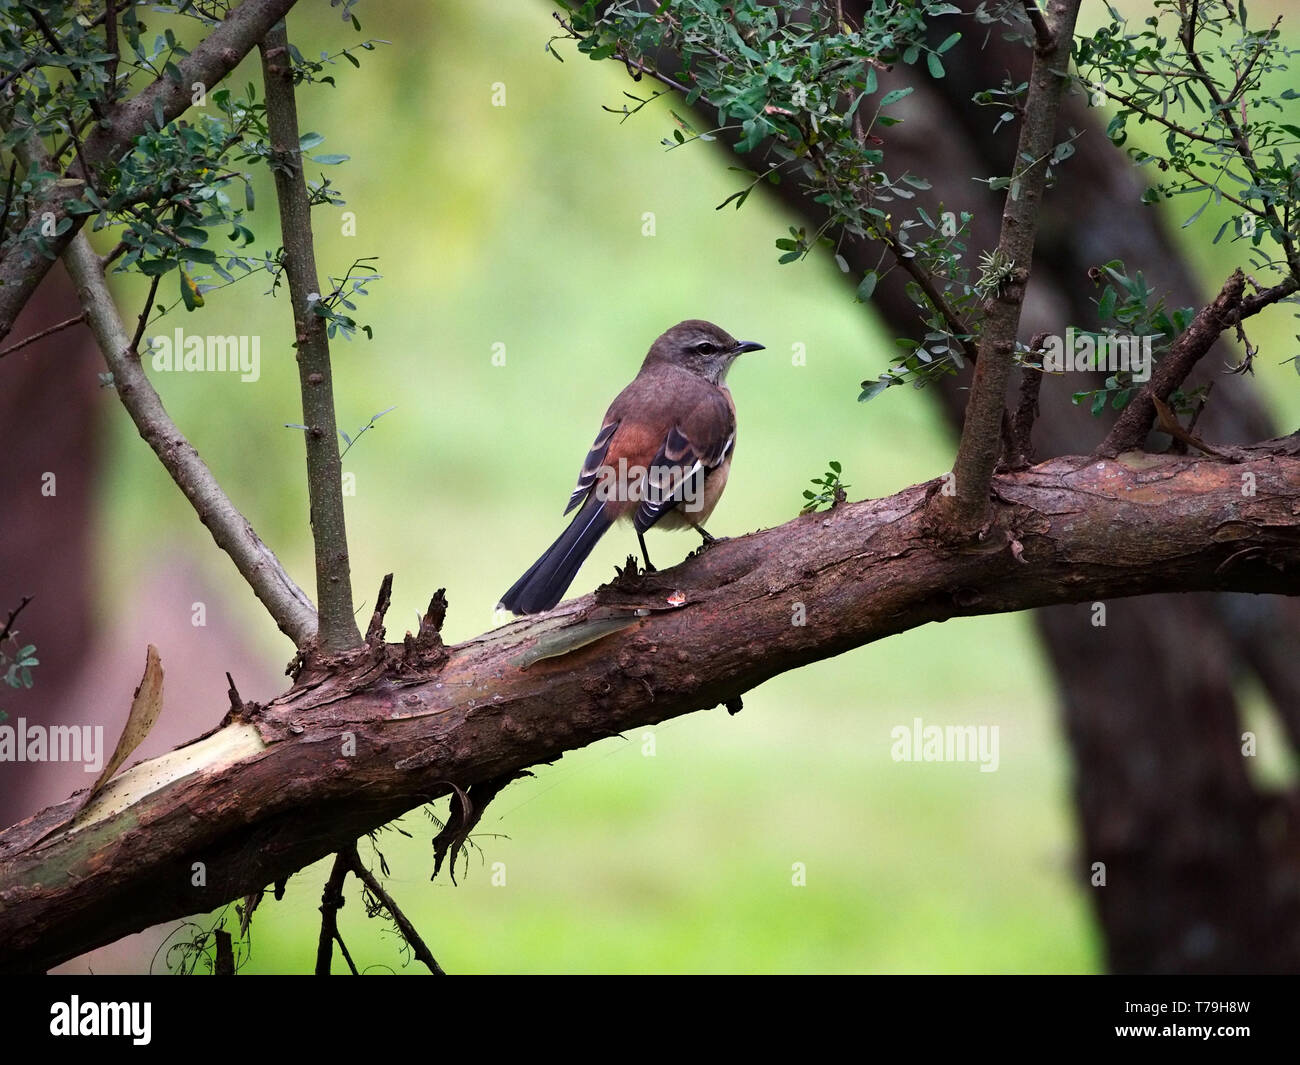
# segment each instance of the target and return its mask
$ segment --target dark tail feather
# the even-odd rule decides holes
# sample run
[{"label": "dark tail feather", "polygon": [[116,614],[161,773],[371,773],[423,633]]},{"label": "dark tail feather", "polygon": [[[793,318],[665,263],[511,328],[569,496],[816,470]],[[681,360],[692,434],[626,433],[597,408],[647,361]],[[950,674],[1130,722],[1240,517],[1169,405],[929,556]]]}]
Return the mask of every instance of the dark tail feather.
[{"label": "dark tail feather", "polygon": [[613,522],[600,499],[590,498],[577,513],[568,527],[501,599],[499,606],[519,615],[548,610],[558,603],[597,542]]}]

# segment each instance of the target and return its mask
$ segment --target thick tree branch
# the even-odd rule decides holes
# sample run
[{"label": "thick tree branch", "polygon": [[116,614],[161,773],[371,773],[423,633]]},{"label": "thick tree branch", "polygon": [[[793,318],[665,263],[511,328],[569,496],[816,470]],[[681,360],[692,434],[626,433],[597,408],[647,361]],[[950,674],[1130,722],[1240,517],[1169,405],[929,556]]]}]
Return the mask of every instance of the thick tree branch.
[{"label": "thick tree branch", "polygon": [[229,557],[282,630],[301,648],[316,632],[315,608],[227,496],[197,452],[172,421],[142,367],[107,286],[100,261],[84,234],[78,233],[63,256],[84,313],[103,355],[122,403],[140,432],[195,510],[217,544]]},{"label": "thick tree branch", "polygon": [[981,336],[958,452],[953,467],[955,493],[935,497],[940,517],[953,531],[963,535],[975,531],[986,519],[990,481],[999,456],[1006,391],[1032,258],[1049,157],[1053,148],[1060,100],[1069,77],[1066,73],[1080,0],[1051,0],[1049,6],[1052,47],[1036,47],[1010,185],[1005,202],[997,257],[1015,272],[986,303]]},{"label": "thick tree branch", "polygon": [[[88,806],[76,826],[36,843],[79,800],[72,798],[0,834],[0,971],[39,970],[135,930],[241,898],[351,843],[356,837],[448,791],[507,776],[607,736],[731,700],[774,675],[926,623],[957,617],[1168,591],[1223,590],[1300,594],[1300,438],[1242,451],[1240,463],[1144,455],[1135,463],[1066,457],[995,479],[991,531],[981,543],[957,550],[930,537],[926,501],[939,484],[918,485],[889,498],[853,503],[715,546],[685,564],[473,638],[430,663],[399,643],[360,649],[338,674],[307,679],[265,708],[252,706],[203,739],[119,775]],[[611,617],[627,623],[603,639],[579,644],[584,626],[607,627]],[[190,866],[199,854],[206,865],[206,887],[195,888]],[[802,604],[802,625],[791,622],[795,604]]]},{"label": "thick tree branch", "polygon": [[311,523],[315,550],[320,650],[331,653],[358,646],[363,640],[355,622],[343,499],[341,460],[332,388],[333,384],[326,320],[315,312],[321,297],[314,252],[309,201],[304,174],[286,26],[279,22],[260,44],[272,165],[280,213],[284,267],[290,289],[301,390]]},{"label": "thick tree branch", "polygon": [[[91,171],[117,160],[154,120],[155,105],[159,106],[165,122],[173,120],[190,107],[194,82],[210,88],[224,78],[292,7],[295,0],[245,0],[188,55],[177,62],[181,78],[162,77],[133,97],[106,111],[84,143],[83,161]],[[25,235],[13,242],[0,260],[0,340],[7,336],[24,306],[57,257],[67,248],[87,216],[68,214],[68,205],[82,196],[81,185],[53,185],[42,201],[34,205],[28,215]],[[44,254],[39,247],[40,220],[48,213],[57,223],[69,217],[73,224],[59,236],[43,238],[50,254]]]}]

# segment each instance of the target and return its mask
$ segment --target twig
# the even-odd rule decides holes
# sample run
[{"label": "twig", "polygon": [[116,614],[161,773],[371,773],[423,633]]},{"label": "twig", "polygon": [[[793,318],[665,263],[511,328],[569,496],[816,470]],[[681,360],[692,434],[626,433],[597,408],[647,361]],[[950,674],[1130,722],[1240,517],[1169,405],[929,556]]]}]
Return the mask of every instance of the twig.
[{"label": "twig", "polygon": [[374,611],[366,633],[366,642],[374,646],[382,643],[384,636],[384,631],[383,621],[391,602],[391,594],[393,579],[393,573],[388,573],[382,580]]},{"label": "twig", "polygon": [[139,356],[138,348],[147,324],[148,314],[152,308],[159,283],[162,275],[155,275],[152,279],[145,305],[139,316],[136,330],[128,349],[130,353]]},{"label": "twig", "polygon": [[0,630],[0,643],[9,636],[14,622],[23,609],[33,600],[34,596],[24,595],[18,606],[11,610],[4,625]]},{"label": "twig", "polygon": [[879,238],[892,252],[895,262],[916,281],[922,291],[947,324],[960,344],[966,357],[972,362],[977,361],[979,352],[972,335],[972,328],[951,305],[934,282],[934,277],[917,263],[914,256],[905,254],[905,250],[894,234],[886,231],[878,233]]},{"label": "twig", "polygon": [[283,632],[301,649],[316,632],[316,614],[313,605],[231,501],[195,449],[171,419],[131,347],[122,321],[108,289],[100,262],[84,233],[78,233],[63,256],[88,322],[101,349],[121,401],[140,432],[198,514],[219,547],[226,552]]},{"label": "twig", "polygon": [[[236,66],[266,32],[292,8],[295,0],[242,0],[206,38],[177,63],[180,78],[160,77],[135,96],[108,108],[84,143],[83,159],[92,169],[117,160],[154,119],[156,106],[161,110],[164,121],[172,121],[191,106],[191,85],[197,82],[210,86],[216,84]],[[36,217],[51,212],[57,219],[72,218],[72,225],[54,237],[41,237],[36,231],[9,247],[0,261],[0,340],[10,333],[18,315],[54,261],[67,248],[87,217],[68,213],[68,206],[82,195],[80,187],[52,184],[41,202],[33,204],[29,213]],[[2,90],[20,71],[0,82]],[[101,12],[90,24],[95,26],[104,17]]]},{"label": "twig", "polygon": [[1025,12],[1034,30],[1038,52],[1049,53],[1055,49],[1056,38],[1046,21],[1042,12],[1038,7],[1034,0],[1022,0]]},{"label": "twig", "polygon": [[1180,425],[1174,412],[1164,401],[1153,396],[1152,403],[1156,412],[1158,427],[1177,441],[1184,453],[1188,444],[1207,454],[1223,458],[1229,457],[1222,452],[1209,445]]},{"label": "twig", "polygon": [[1215,146],[1223,144],[1223,138],[1216,138],[1190,130],[1141,105],[1131,96],[1111,86],[1102,84],[1098,86],[1105,95],[1116,100],[1137,114],[1160,124],[1172,131],[1191,140]]},{"label": "twig", "polygon": [[1139,447],[1149,431],[1157,412],[1153,400],[1166,401],[1173,390],[1181,385],[1201,357],[1207,353],[1225,328],[1239,320],[1243,310],[1244,273],[1238,268],[1228,279],[1215,299],[1202,307],[1186,330],[1172,343],[1139,393],[1129,402],[1096,452],[1098,456],[1110,457]]},{"label": "twig", "polygon": [[[1255,186],[1262,186],[1264,182],[1246,134],[1245,120],[1239,123],[1232,114],[1230,102],[1224,99],[1215,80],[1208,72],[1195,47],[1196,24],[1199,10],[1198,0],[1191,0],[1190,13],[1185,18],[1179,36],[1189,62],[1231,135],[1237,153],[1244,163]],[[1266,203],[1264,209],[1265,216],[1277,229],[1292,275],[1300,279],[1300,257],[1293,239],[1282,222],[1273,203]]]},{"label": "twig", "polygon": [[[1229,93],[1227,98],[1229,102],[1236,100],[1246,87],[1249,76],[1258,60],[1266,49],[1262,45],[1257,47],[1246,64],[1244,69],[1240,71],[1232,89]],[[1266,36],[1275,35],[1282,20],[1282,15],[1277,15]]]},{"label": "twig", "polygon": [[[634,80],[639,80],[641,75],[647,75],[669,88],[686,95],[690,93],[690,88],[638,60],[631,59],[623,53],[614,53],[612,57],[622,62]],[[553,17],[572,39],[580,39],[580,36],[564,18],[557,12],[553,12]]]},{"label": "twig", "polygon": [[127,242],[123,240],[117,243],[111,251],[101,258],[101,265],[106,269],[110,266],[128,250]]},{"label": "twig", "polygon": [[341,467],[329,345],[325,319],[314,312],[320,289],[311,230],[310,203],[303,172],[297,113],[286,26],[283,21],[276,24],[260,43],[268,131],[273,158],[279,162],[272,167],[280,215],[284,268],[290,292],[294,322],[302,404],[311,526],[315,549],[320,649],[335,653],[362,644],[362,637],[355,621],[343,499]]},{"label": "twig", "polygon": [[85,317],[84,313],[60,322],[0,351],[0,358],[3,358],[52,334],[79,323],[83,321]]},{"label": "twig", "polygon": [[[66,50],[42,13],[34,5],[24,4],[27,10],[54,52],[60,55],[66,55]],[[81,71],[77,66],[70,63],[68,67],[73,79],[80,85],[83,81]],[[97,100],[89,99],[88,105],[97,118],[103,119],[103,112]],[[73,127],[72,115],[69,111],[69,130]]]},{"label": "twig", "polygon": [[404,940],[408,943],[417,958],[435,975],[446,975],[419,934],[415,927],[373,874],[362,862],[354,842],[349,849],[340,853],[340,858],[347,857],[350,869],[391,916]]},{"label": "twig", "polygon": [[337,914],[344,904],[343,885],[349,870],[349,864],[346,852],[340,851],[336,855],[332,868],[322,893],[320,909],[322,919],[319,937],[315,975],[322,976],[330,975],[333,942],[338,942],[354,975],[356,971],[337,928]]}]

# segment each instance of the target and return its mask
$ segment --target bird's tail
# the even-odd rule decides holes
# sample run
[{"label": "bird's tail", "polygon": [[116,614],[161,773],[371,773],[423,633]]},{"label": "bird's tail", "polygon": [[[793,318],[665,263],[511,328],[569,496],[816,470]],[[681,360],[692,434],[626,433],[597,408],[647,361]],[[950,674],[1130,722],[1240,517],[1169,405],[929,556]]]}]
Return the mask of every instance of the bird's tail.
[{"label": "bird's tail", "polygon": [[499,606],[516,614],[525,614],[548,610],[558,603],[597,542],[613,522],[602,501],[593,495],[576,514],[570,524],[558,538],[509,590],[501,599]]}]

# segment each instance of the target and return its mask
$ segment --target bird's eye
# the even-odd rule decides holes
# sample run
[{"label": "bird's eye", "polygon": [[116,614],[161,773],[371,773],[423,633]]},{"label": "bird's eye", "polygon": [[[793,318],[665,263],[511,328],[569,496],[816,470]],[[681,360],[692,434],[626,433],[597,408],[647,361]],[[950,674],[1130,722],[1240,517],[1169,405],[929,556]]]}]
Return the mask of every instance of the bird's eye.
[{"label": "bird's eye", "polygon": [[706,341],[695,344],[694,349],[699,355],[706,356],[716,353],[717,349],[715,345]]}]

